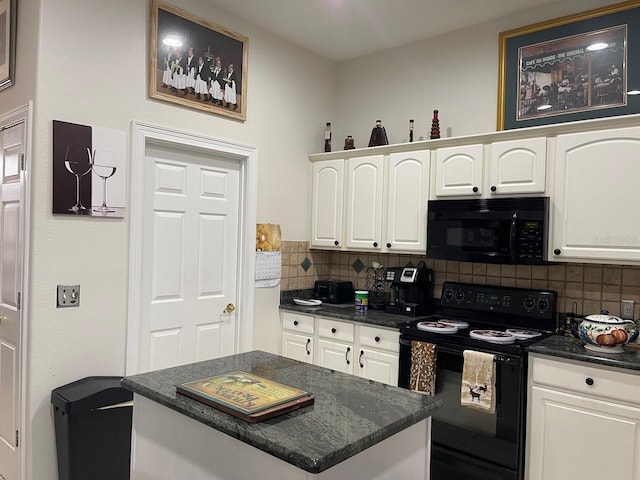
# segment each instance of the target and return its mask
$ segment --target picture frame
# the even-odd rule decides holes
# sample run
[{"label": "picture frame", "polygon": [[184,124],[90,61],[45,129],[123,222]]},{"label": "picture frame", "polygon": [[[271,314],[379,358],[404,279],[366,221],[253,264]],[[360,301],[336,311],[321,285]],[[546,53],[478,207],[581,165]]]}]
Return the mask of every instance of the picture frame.
[{"label": "picture frame", "polygon": [[198,17],[160,0],[152,0],[151,5],[149,96],[152,98],[224,116],[242,121],[246,121],[247,101],[248,38],[210,21]]},{"label": "picture frame", "polygon": [[1,91],[15,84],[15,63],[16,41],[17,7],[17,0],[0,0],[0,91]]},{"label": "picture frame", "polygon": [[499,33],[499,53],[497,130],[505,130],[606,117],[640,113],[640,7],[640,0],[632,0]]}]

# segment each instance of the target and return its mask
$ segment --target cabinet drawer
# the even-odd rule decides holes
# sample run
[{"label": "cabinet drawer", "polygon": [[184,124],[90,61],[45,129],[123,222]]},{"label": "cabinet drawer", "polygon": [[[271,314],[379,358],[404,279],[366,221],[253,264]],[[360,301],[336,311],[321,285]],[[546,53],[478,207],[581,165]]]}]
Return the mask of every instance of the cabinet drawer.
[{"label": "cabinet drawer", "polygon": [[361,346],[364,346],[387,350],[393,352],[399,352],[399,332],[361,325],[360,328],[360,333],[359,337]]},{"label": "cabinet drawer", "polygon": [[546,358],[534,357],[532,363],[532,379],[534,384],[550,386],[562,390],[575,392],[586,395],[603,397],[628,403],[635,403],[640,396],[640,375],[631,372],[627,373],[603,367],[595,367],[585,363],[562,360],[551,360]]},{"label": "cabinet drawer", "polygon": [[310,316],[287,312],[282,312],[282,329],[312,335],[314,332],[314,317]]},{"label": "cabinet drawer", "polygon": [[350,323],[336,321],[324,318],[320,318],[318,321],[318,326],[319,336],[321,337],[348,342],[354,342],[354,325]]}]

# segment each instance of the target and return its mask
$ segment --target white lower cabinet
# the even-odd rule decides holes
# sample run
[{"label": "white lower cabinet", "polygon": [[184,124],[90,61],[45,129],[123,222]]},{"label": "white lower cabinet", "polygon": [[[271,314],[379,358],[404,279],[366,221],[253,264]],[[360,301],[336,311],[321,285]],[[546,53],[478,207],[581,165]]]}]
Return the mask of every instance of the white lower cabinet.
[{"label": "white lower cabinet", "polygon": [[315,364],[330,369],[391,385],[397,386],[399,362],[399,331],[352,322],[321,317],[316,317],[283,311],[281,315],[283,328],[282,333],[282,356]]},{"label": "white lower cabinet", "polygon": [[592,480],[612,479],[621,480],[637,480],[640,476],[640,380],[640,375],[618,369],[595,367],[589,364],[567,360],[554,360],[547,357],[532,356],[529,380],[529,398],[528,405],[526,475],[527,480],[565,480],[569,479]]}]

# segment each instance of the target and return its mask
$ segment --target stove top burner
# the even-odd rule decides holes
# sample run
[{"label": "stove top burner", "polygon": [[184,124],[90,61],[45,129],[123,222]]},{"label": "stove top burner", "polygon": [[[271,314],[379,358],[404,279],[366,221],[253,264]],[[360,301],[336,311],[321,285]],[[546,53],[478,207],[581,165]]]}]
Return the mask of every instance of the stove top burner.
[{"label": "stove top burner", "polygon": [[506,332],[511,334],[515,336],[519,340],[524,340],[538,337],[542,335],[542,333],[537,331],[517,329],[507,329]]},{"label": "stove top burner", "polygon": [[420,330],[436,333],[443,334],[454,334],[458,332],[458,327],[454,325],[447,324],[443,322],[437,321],[426,321],[417,323],[416,327]]},{"label": "stove top burner", "polygon": [[469,335],[473,339],[484,341],[491,343],[504,344],[512,344],[516,342],[516,337],[509,333],[501,331],[495,330],[472,330]]},{"label": "stove top burner", "polygon": [[469,327],[469,323],[465,321],[448,319],[442,319],[437,322],[447,325],[454,326],[459,330],[463,329],[467,329]]}]

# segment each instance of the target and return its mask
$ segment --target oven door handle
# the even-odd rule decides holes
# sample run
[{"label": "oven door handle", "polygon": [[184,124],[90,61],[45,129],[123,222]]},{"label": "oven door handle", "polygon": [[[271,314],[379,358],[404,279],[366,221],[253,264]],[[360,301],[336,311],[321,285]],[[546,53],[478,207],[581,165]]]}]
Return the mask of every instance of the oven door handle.
[{"label": "oven door handle", "polygon": [[[494,356],[494,362],[499,363],[503,363],[515,365],[519,365],[521,360],[519,356],[505,354],[496,353]],[[464,350],[474,350],[470,348],[454,348],[442,345],[438,345],[436,342],[436,353],[439,352],[447,353],[455,355],[462,356]],[[411,340],[404,337],[401,337],[399,341],[400,344],[406,346],[411,346]]]}]

